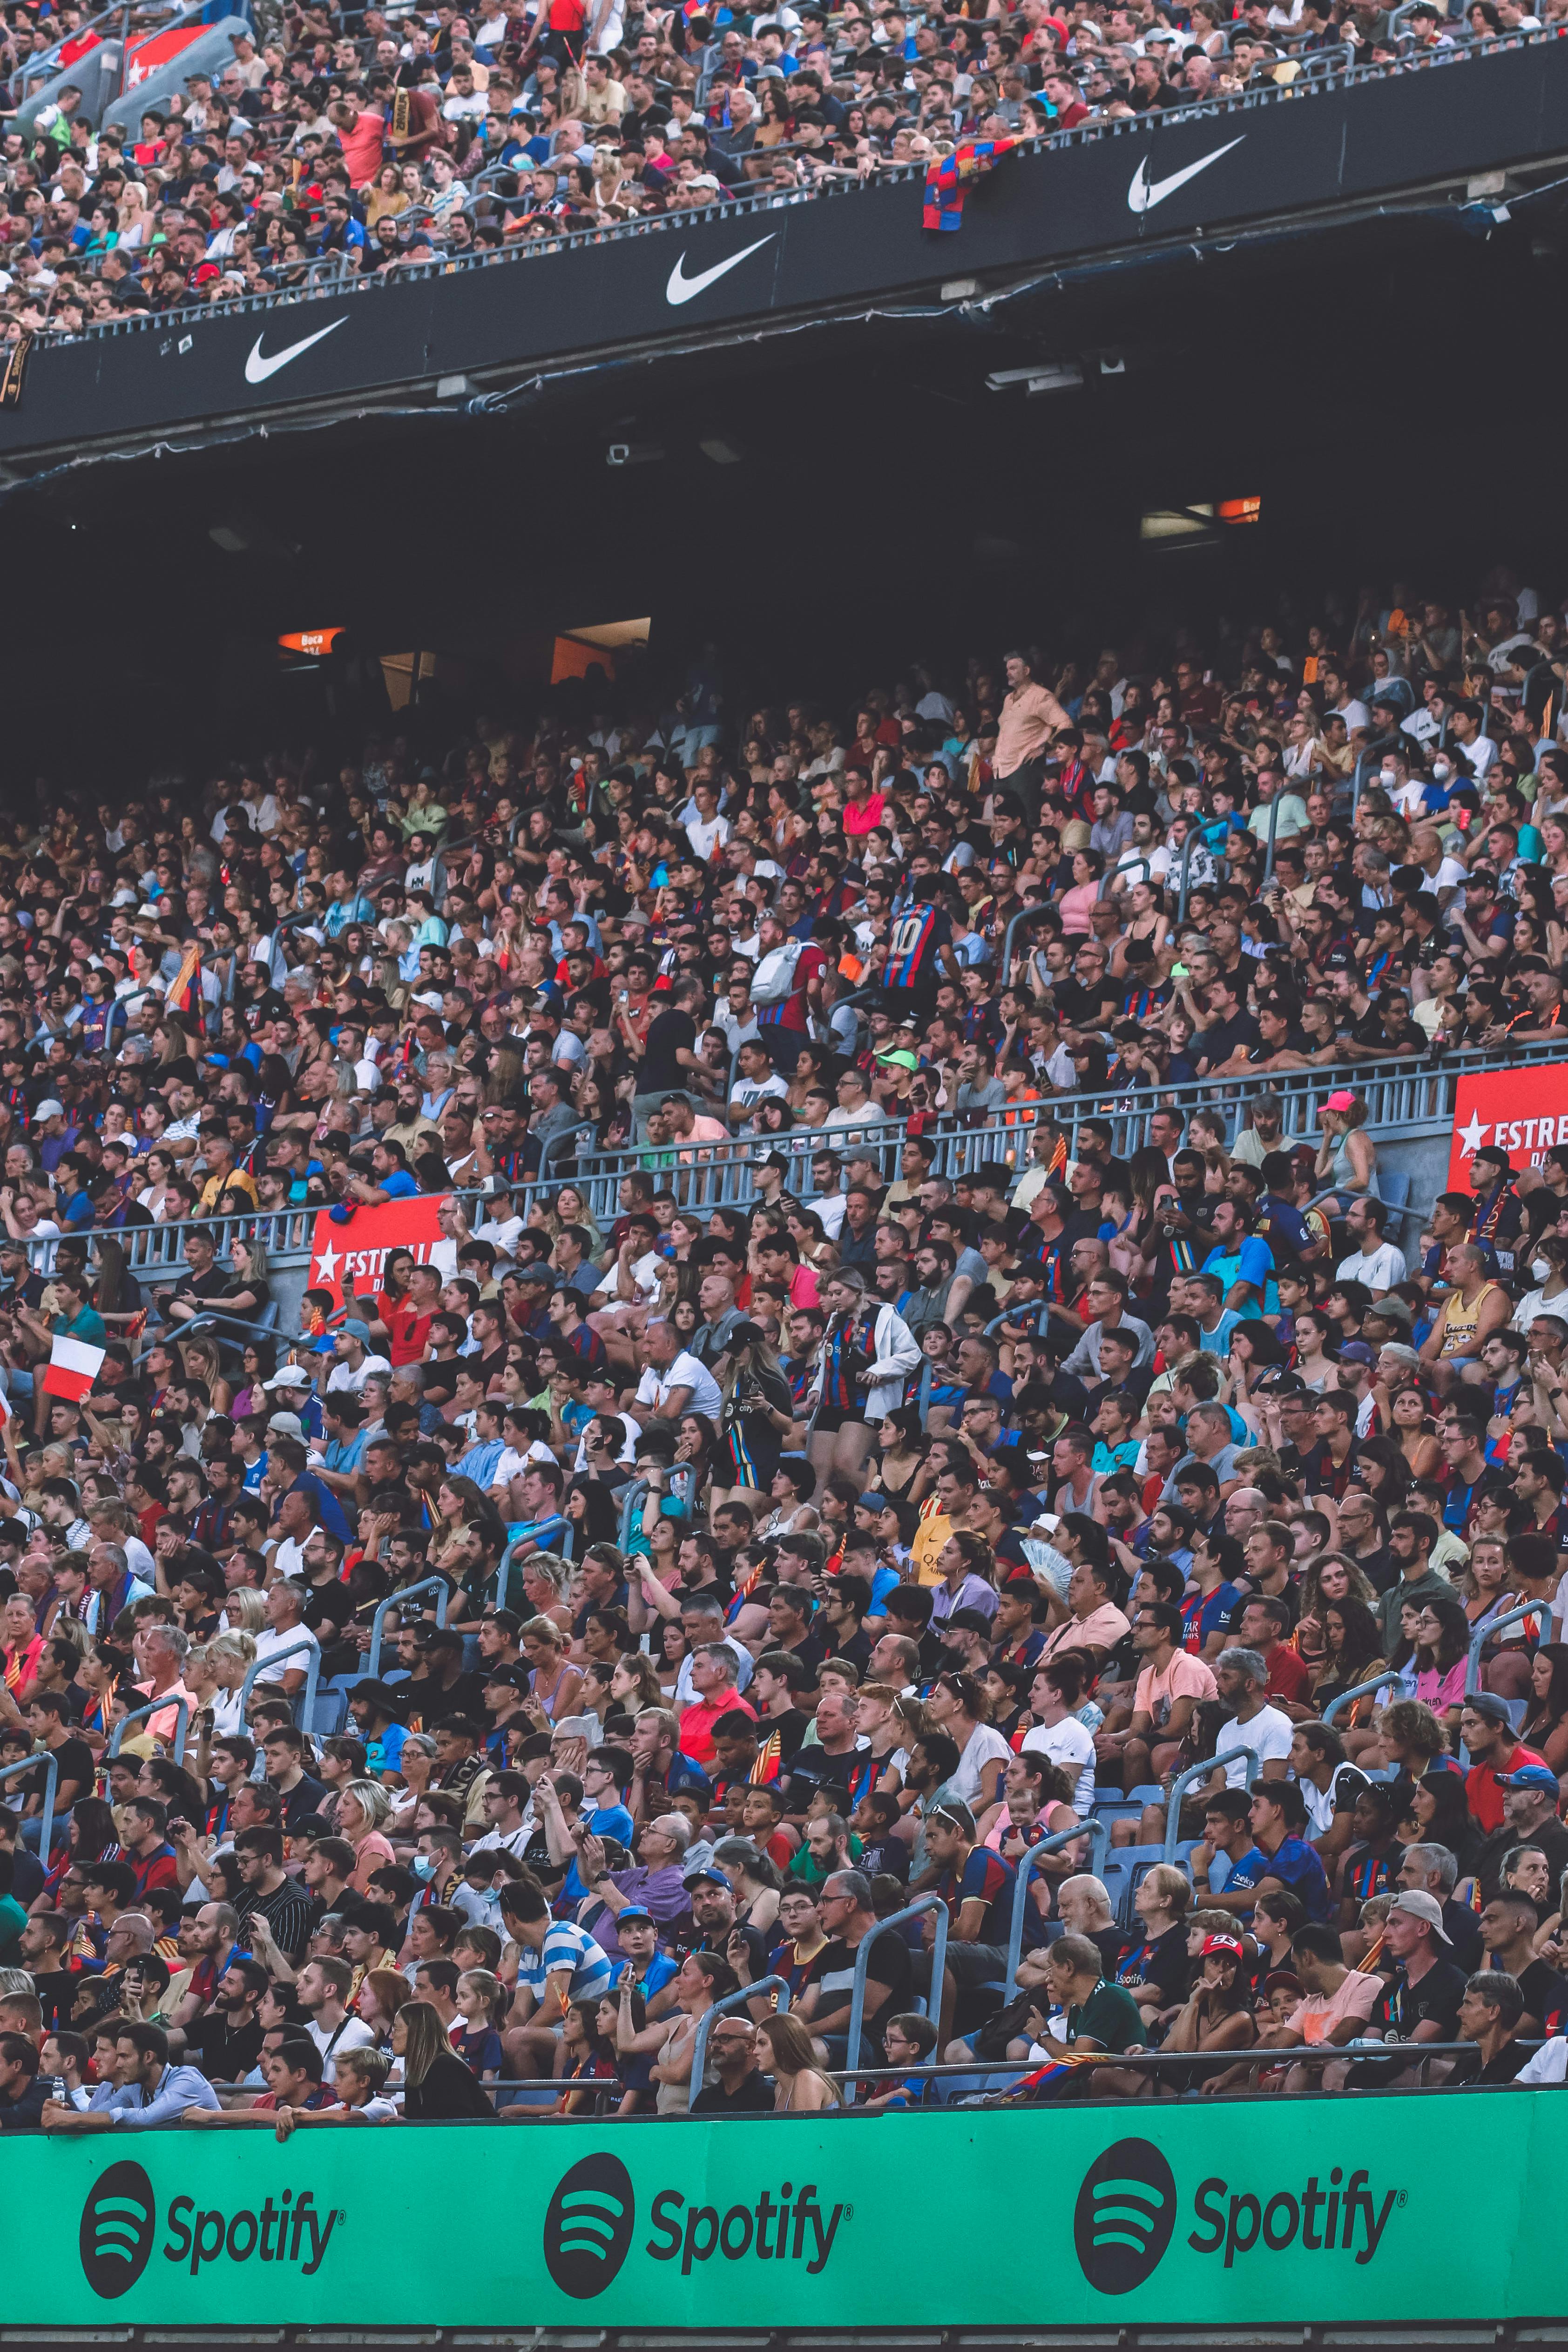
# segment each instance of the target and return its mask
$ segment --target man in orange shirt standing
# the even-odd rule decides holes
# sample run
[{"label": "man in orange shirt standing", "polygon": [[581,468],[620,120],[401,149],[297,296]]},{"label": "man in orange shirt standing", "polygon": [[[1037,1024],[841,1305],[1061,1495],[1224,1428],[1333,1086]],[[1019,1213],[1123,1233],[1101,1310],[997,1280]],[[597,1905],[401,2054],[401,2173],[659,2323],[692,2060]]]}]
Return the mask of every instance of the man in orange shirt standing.
[{"label": "man in orange shirt standing", "polygon": [[1003,701],[992,768],[996,782],[1007,782],[1015,793],[1023,793],[1031,821],[1037,815],[1045,770],[1045,751],[1053,734],[1070,726],[1069,716],[1055,696],[1034,679],[1031,654],[1015,650],[1005,658],[1009,691]]}]

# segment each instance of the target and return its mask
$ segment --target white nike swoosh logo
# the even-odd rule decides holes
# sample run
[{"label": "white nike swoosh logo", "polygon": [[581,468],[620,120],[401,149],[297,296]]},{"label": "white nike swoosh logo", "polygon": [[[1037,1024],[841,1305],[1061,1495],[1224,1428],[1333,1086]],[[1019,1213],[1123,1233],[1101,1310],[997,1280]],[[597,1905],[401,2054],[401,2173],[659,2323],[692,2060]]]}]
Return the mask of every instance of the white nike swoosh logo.
[{"label": "white nike swoosh logo", "polygon": [[1147,158],[1141,162],[1128,190],[1127,207],[1135,214],[1142,214],[1158,205],[1176,190],[1243,142],[1244,135],[1160,181],[1150,183],[1147,176],[1148,166]]},{"label": "white nike swoosh logo", "polygon": [[671,272],[666,289],[666,299],[670,305],[680,306],[691,299],[770,241],[776,233],[769,235],[696,276],[689,278],[683,275],[684,254],[680,256]]},{"label": "white nike swoosh logo", "polygon": [[262,357],[262,337],[258,337],[245,363],[244,374],[250,384],[260,384],[303,352],[347,321],[345,317],[335,321],[273,356]]}]

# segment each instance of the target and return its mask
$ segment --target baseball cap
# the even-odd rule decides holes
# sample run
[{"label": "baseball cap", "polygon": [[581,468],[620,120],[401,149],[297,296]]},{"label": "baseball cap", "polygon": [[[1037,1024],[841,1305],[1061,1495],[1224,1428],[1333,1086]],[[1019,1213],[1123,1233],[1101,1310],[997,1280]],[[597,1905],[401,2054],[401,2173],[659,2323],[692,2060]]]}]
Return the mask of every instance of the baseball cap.
[{"label": "baseball cap", "polygon": [[1354,1108],[1356,1098],[1350,1089],[1338,1089],[1324,1099],[1324,1108],[1338,1112],[1347,1112]]},{"label": "baseball cap", "polygon": [[1205,1958],[1214,1953],[1226,1953],[1240,1958],[1243,1954],[1243,1945],[1237,1937],[1221,1933],[1208,1936],[1201,1946],[1200,1958]]},{"label": "baseball cap", "polygon": [[291,1361],[281,1366],[274,1376],[261,1384],[268,1393],[283,1389],[308,1390],[311,1385],[313,1375],[309,1371]]},{"label": "baseball cap", "polygon": [[1464,1707],[1496,1727],[1500,1727],[1510,1724],[1510,1716],[1506,1703],[1500,1698],[1487,1693],[1468,1693],[1462,1703]]},{"label": "baseball cap", "polygon": [[1538,1788],[1556,1791],[1558,1787],[1558,1776],[1545,1765],[1525,1764],[1508,1774],[1496,1776],[1498,1786],[1507,1788]]},{"label": "baseball cap", "polygon": [[731,1883],[721,1870],[710,1867],[705,1867],[690,1874],[683,1879],[683,1885],[688,1888],[703,1884],[709,1884],[728,1889]]},{"label": "baseball cap", "polygon": [[338,1333],[359,1340],[363,1343],[368,1343],[371,1336],[368,1324],[359,1318],[350,1317],[335,1327]]},{"label": "baseball cap", "polygon": [[40,1120],[65,1116],[65,1107],[58,1098],[47,1097],[37,1105],[33,1115],[36,1119]]},{"label": "baseball cap", "polygon": [[893,1065],[911,1072],[918,1070],[919,1063],[916,1054],[903,1048],[894,1048],[879,1054],[877,1058],[881,1065]]},{"label": "baseball cap", "polygon": [[1437,1938],[1445,1944],[1452,1943],[1444,1927],[1442,1907],[1431,1894],[1423,1890],[1408,1890],[1399,1894],[1390,1907],[1391,1913],[1398,1912],[1419,1918],[1431,1927]]},{"label": "baseball cap", "polygon": [[269,1415],[267,1426],[269,1434],[282,1434],[302,1439],[304,1434],[302,1423],[299,1415],[289,1411],[280,1411]]},{"label": "baseball cap", "polygon": [[1353,1340],[1342,1346],[1340,1352],[1340,1360],[1354,1362],[1369,1366],[1376,1362],[1373,1351],[1364,1341]]},{"label": "baseball cap", "polygon": [[626,1904],[616,1916],[616,1928],[628,1923],[642,1922],[656,1924],[653,1913],[645,1906]]}]

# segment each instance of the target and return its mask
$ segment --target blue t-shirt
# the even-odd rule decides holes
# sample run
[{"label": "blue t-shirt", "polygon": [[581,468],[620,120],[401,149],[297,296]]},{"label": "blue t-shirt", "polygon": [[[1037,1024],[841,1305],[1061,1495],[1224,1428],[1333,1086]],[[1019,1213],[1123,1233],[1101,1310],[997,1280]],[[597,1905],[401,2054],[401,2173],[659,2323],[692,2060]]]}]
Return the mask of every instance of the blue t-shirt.
[{"label": "blue t-shirt", "polygon": [[419,1187],[414,1177],[405,1171],[395,1169],[379,1181],[380,1188],[391,1200],[418,1195]]},{"label": "blue t-shirt", "polygon": [[1266,1858],[1264,1870],[1258,1874],[1275,1877],[1304,1904],[1309,1920],[1320,1922],[1327,1918],[1329,1910],[1329,1888],[1321,1861],[1314,1848],[1300,1836],[1289,1834],[1272,1856]]},{"label": "blue t-shirt", "polygon": [[1237,1281],[1251,1284],[1262,1296],[1261,1308],[1254,1299],[1247,1311],[1253,1316],[1277,1313],[1279,1307],[1273,1255],[1268,1244],[1256,1234],[1244,1237],[1237,1250],[1225,1253],[1215,1248],[1205,1261],[1201,1271],[1218,1276],[1224,1282],[1226,1296]]}]

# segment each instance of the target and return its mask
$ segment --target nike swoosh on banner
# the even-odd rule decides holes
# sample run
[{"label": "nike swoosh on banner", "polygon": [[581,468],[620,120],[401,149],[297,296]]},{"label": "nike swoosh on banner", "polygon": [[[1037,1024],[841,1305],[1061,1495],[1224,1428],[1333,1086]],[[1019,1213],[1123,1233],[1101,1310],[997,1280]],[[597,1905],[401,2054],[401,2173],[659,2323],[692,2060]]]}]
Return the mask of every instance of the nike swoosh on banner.
[{"label": "nike swoosh on banner", "polygon": [[1243,142],[1244,135],[1162,180],[1149,183],[1147,157],[1141,162],[1129,187],[1127,197],[1128,208],[1135,214],[1142,214],[1160,204],[1169,195]]},{"label": "nike swoosh on banner", "polygon": [[303,352],[347,322],[346,318],[342,318],[273,356],[262,357],[262,339],[259,335],[245,363],[244,373],[247,381],[253,384],[260,384]]},{"label": "nike swoosh on banner", "polygon": [[690,278],[683,275],[684,253],[679,257],[670,274],[666,289],[666,299],[670,305],[679,306],[689,301],[773,239],[774,232]]}]

